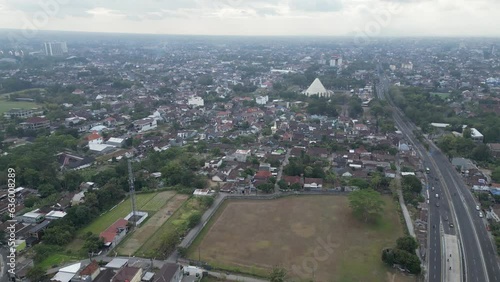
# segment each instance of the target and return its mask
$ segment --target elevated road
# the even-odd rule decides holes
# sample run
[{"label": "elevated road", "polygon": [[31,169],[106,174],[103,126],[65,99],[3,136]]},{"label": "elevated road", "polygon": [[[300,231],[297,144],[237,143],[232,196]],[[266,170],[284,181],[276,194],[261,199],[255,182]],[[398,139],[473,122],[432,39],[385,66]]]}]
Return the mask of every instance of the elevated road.
[{"label": "elevated road", "polygon": [[[443,233],[457,236],[461,257],[460,261],[462,281],[487,282],[500,281],[500,269],[496,254],[496,250],[486,229],[484,220],[480,218],[476,209],[477,203],[462,178],[451,165],[448,159],[432,142],[428,142],[429,146],[429,151],[418,141],[414,133],[417,129],[414,124],[404,119],[404,114],[388,99],[393,109],[395,122],[398,128],[411,143],[420,155],[425,166],[432,169],[429,176],[430,198],[430,206],[429,210],[430,216],[429,249],[428,264],[429,262],[428,277],[429,281],[440,281],[439,277],[445,278],[447,269],[443,269],[442,265],[436,266],[437,261],[443,262],[442,255],[435,249],[442,245],[440,233],[438,229],[439,224],[443,223]],[[389,89],[389,82],[379,65],[378,70],[380,82],[377,86],[377,94],[380,99],[385,99]]]}]

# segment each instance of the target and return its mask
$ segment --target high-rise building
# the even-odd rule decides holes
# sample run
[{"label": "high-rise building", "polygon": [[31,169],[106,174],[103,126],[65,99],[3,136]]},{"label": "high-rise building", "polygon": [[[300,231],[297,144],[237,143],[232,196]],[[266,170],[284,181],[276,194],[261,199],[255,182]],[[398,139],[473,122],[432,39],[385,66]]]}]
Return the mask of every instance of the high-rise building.
[{"label": "high-rise building", "polygon": [[44,44],[45,54],[48,56],[62,56],[67,54],[68,52],[68,50],[66,42],[45,42]]}]

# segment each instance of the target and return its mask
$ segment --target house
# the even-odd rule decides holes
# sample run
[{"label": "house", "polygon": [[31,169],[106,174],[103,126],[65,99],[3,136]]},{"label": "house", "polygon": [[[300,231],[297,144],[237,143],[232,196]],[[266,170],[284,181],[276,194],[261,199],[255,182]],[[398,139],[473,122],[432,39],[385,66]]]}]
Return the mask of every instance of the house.
[{"label": "house", "polygon": [[43,231],[47,228],[50,223],[50,221],[46,220],[38,224],[29,230],[29,236],[33,237],[37,239],[41,239],[42,235],[43,235]]},{"label": "house", "polygon": [[323,179],[319,178],[305,178],[304,181],[304,189],[322,189],[323,181]]},{"label": "house", "polygon": [[49,220],[55,220],[64,218],[67,214],[66,212],[60,211],[51,211],[45,215],[45,218]]},{"label": "house", "polygon": [[51,280],[52,281],[57,282],[70,282],[76,275],[80,269],[81,267],[81,263],[75,263],[77,264],[70,265],[66,267],[60,269],[56,274]]},{"label": "house", "polygon": [[155,119],[151,118],[145,118],[134,122],[134,128],[139,132],[143,132],[156,129],[157,127],[157,122]]},{"label": "house", "polygon": [[105,269],[100,272],[100,274],[91,282],[110,282],[113,277],[114,275],[115,277],[115,271],[114,273],[113,269]]},{"label": "house", "polygon": [[268,103],[269,99],[270,98],[266,95],[267,96],[260,96],[256,97],[256,103],[259,105],[266,105]]},{"label": "house", "polygon": [[500,143],[488,143],[487,145],[489,148],[492,154],[495,158],[499,158],[500,156]]},{"label": "house", "polygon": [[314,157],[321,158],[328,158],[329,154],[328,149],[319,147],[314,147],[312,148],[308,148],[307,150],[307,154]]},{"label": "house", "polygon": [[100,147],[99,145],[103,144],[103,138],[97,131],[93,131],[89,136],[87,136],[88,145],[90,150],[94,150],[99,147]]},{"label": "house", "polygon": [[128,230],[128,221],[124,219],[118,219],[118,220],[106,229],[105,231],[101,232],[99,236],[104,239],[104,242],[106,246],[110,246],[119,242],[127,232]]},{"label": "house", "polygon": [[43,117],[30,117],[32,118],[28,118],[25,122],[21,123],[20,124],[21,128],[27,130],[35,130],[47,128],[50,128],[50,122],[47,118]]},{"label": "house", "polygon": [[[105,268],[115,270],[117,270],[127,266],[128,264],[128,259],[117,258],[113,258],[109,263],[105,265]],[[110,281],[109,279],[108,281]]]},{"label": "house", "polygon": [[21,216],[21,221],[25,223],[31,223],[31,224],[35,223],[39,223],[43,221],[44,220],[44,216],[42,213],[34,212],[28,212]]},{"label": "house", "polygon": [[165,263],[159,271],[157,275],[153,281],[156,282],[179,282],[182,280],[183,276],[183,272],[180,265],[179,265],[175,263]]},{"label": "house", "polygon": [[224,173],[219,172],[217,173],[211,178],[213,180],[211,181],[218,182],[222,182],[226,181],[227,177]]},{"label": "house", "polygon": [[288,186],[290,186],[296,183],[303,185],[302,184],[301,177],[299,176],[283,176],[282,178]]},{"label": "house", "polygon": [[109,141],[106,141],[106,144],[109,145],[120,148],[122,147],[125,141],[126,140],[122,138],[118,138],[112,137],[107,140]]},{"label": "house", "polygon": [[234,158],[239,162],[246,162],[247,158],[250,156],[251,152],[251,150],[236,150],[236,152],[234,154]]},{"label": "house", "polygon": [[483,134],[482,134],[475,128],[471,128],[471,139],[477,143],[483,143],[484,138]]},{"label": "house", "polygon": [[204,102],[203,98],[197,96],[193,96],[188,99],[188,105],[195,107],[202,107],[204,106]]},{"label": "house", "polygon": [[126,266],[118,271],[116,275],[112,278],[111,282],[137,282],[141,281],[142,273],[142,269],[143,268]]},{"label": "house", "polygon": [[81,270],[79,274],[72,279],[72,282],[90,282],[94,281],[101,272],[100,267],[97,261],[93,260],[91,263]]},{"label": "house", "polygon": [[12,109],[4,113],[4,117],[8,119],[19,118],[28,118],[32,117],[36,115],[41,115],[43,114],[43,110],[34,108],[32,109],[19,109],[15,108],[17,109]]},{"label": "house", "polygon": [[58,157],[58,162],[60,166],[61,169],[78,170],[83,169],[89,167],[94,163],[95,159],[92,157],[82,157],[69,153],[60,153],[56,156]]}]

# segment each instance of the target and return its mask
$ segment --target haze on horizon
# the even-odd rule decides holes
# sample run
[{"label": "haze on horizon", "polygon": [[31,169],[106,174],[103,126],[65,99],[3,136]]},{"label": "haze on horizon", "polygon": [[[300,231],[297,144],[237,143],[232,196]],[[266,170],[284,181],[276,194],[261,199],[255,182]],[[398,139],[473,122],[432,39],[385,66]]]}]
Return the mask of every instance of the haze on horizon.
[{"label": "haze on horizon", "polygon": [[0,0],[0,28],[102,32],[165,34],[218,35],[277,35],[292,36],[296,35],[325,36],[412,36],[453,36],[457,37],[474,36],[500,37],[500,18],[496,15],[500,10],[500,1],[496,0],[167,0],[163,1],[149,0],[134,1],[130,0],[82,0],[78,1],[64,0]]}]

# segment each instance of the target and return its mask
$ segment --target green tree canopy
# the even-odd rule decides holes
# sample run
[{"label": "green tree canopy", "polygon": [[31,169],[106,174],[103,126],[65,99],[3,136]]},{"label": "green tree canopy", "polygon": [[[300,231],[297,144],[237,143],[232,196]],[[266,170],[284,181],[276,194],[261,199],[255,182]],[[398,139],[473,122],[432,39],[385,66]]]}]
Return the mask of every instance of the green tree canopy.
[{"label": "green tree canopy", "polygon": [[382,199],[381,194],[372,189],[364,189],[351,192],[348,197],[350,205],[355,215],[361,218],[366,222],[376,219],[380,214],[383,211],[385,203]]}]

